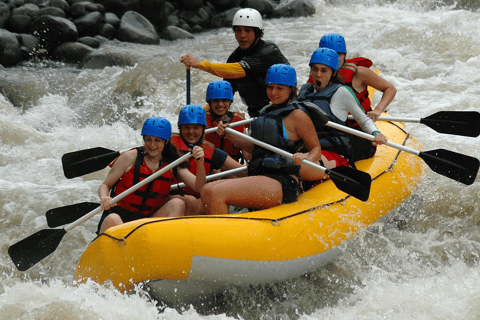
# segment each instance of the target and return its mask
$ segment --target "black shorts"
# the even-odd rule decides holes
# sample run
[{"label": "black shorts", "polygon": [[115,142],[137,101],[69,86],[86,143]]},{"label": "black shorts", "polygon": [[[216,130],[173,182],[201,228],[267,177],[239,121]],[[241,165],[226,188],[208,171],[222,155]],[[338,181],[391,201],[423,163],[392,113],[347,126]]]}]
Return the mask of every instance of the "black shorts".
[{"label": "black shorts", "polygon": [[301,192],[300,186],[298,181],[291,176],[286,174],[274,173],[266,173],[262,175],[273,179],[281,183],[282,187],[283,195],[283,203],[290,203],[296,201],[298,197]]},{"label": "black shorts", "polygon": [[118,214],[124,223],[144,218],[146,218],[149,216],[140,215],[142,214],[132,212],[118,206],[114,206],[116,207],[113,207],[109,210],[105,210],[103,213],[98,225],[97,234],[98,236],[100,233],[100,229],[102,224],[105,219],[109,214],[114,213]]}]

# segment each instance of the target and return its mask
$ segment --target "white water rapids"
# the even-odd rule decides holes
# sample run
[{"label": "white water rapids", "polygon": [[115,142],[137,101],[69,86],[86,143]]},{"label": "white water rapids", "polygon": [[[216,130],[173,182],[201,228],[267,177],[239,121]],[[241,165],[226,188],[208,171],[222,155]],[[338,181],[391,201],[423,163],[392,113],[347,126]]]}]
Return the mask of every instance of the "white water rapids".
[{"label": "white water rapids", "polygon": [[[114,150],[121,150],[141,144],[140,126],[147,117],[159,115],[167,117],[176,129],[177,112],[185,102],[185,68],[179,61],[181,55],[189,52],[198,58],[222,63],[237,45],[231,29],[225,28],[197,34],[194,40],[163,41],[159,47],[112,42],[102,48],[131,63],[132,67],[113,67],[102,70],[79,70],[67,65],[48,62],[32,63],[0,71],[10,90],[9,100],[0,95],[0,300],[0,319],[210,319],[478,319],[480,315],[480,199],[480,182],[467,186],[426,169],[422,183],[412,196],[396,210],[396,219],[366,230],[349,245],[342,256],[311,274],[267,287],[234,288],[201,304],[174,308],[157,305],[144,294],[123,295],[111,288],[90,283],[73,286],[73,273],[77,260],[94,237],[99,215],[68,232],[54,253],[26,272],[17,272],[7,253],[8,246],[46,227],[45,212],[49,209],[87,201],[98,202],[97,190],[106,174],[106,170],[69,180],[64,177],[60,158],[65,153],[99,146]],[[297,71],[299,83],[307,81],[309,58],[324,33],[338,32],[346,36],[348,57],[362,56],[370,58],[381,75],[397,87],[397,95],[387,110],[392,116],[425,117],[441,110],[480,110],[480,14],[474,10],[457,10],[433,0],[373,1],[316,1],[317,14],[307,18],[265,20],[265,39],[274,40]],[[421,124],[407,124],[407,130],[421,142],[424,150],[445,149],[480,158],[479,139],[441,134]],[[198,70],[192,70],[192,103],[204,104],[206,85],[216,77]],[[246,111],[237,94],[234,103],[234,110]]]}]

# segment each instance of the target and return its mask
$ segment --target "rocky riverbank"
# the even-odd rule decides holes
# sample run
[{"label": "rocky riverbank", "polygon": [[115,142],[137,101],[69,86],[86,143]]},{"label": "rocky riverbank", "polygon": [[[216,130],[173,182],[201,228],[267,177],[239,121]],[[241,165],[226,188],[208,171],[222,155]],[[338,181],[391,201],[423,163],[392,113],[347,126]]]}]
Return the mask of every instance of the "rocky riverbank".
[{"label": "rocky riverbank", "polygon": [[280,1],[262,0],[95,0],[88,1],[80,0],[0,0],[0,66],[11,67],[28,60],[48,59],[77,64],[81,68],[100,68],[122,64],[113,57],[101,50],[101,44],[111,39],[142,44],[159,45],[161,39],[172,40],[193,38],[195,33],[214,28],[229,27],[236,11],[244,7],[254,8],[260,12],[264,18],[297,17],[313,15],[316,11],[310,0],[284,0]]}]

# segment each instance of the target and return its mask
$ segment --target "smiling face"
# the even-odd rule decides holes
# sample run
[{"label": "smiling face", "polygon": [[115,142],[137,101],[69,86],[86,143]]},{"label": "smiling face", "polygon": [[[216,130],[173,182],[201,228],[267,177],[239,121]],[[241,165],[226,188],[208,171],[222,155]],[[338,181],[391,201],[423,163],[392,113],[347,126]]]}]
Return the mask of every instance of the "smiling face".
[{"label": "smiling face", "polygon": [[252,46],[255,42],[256,41],[255,32],[253,27],[243,26],[235,26],[235,36],[237,41],[239,45],[242,50],[246,50]]},{"label": "smiling face", "polygon": [[145,135],[143,137],[144,142],[145,152],[146,153],[152,157],[156,157],[161,156],[162,153],[164,149],[166,142],[166,140],[155,136]]},{"label": "smiling face", "polygon": [[277,105],[281,104],[289,100],[292,92],[292,87],[286,85],[274,84],[268,84],[267,87],[267,95],[270,100],[272,104]]},{"label": "smiling face", "polygon": [[320,91],[321,90],[325,89],[330,83],[333,74],[333,70],[331,67],[321,64],[316,63],[318,64],[312,64],[311,67],[311,74],[316,90]]},{"label": "smiling face", "polygon": [[199,124],[183,124],[181,125],[180,126],[180,133],[182,138],[189,144],[195,144],[199,141],[203,134],[204,128],[204,126]]},{"label": "smiling face", "polygon": [[212,99],[209,101],[209,105],[212,110],[217,116],[221,117],[226,114],[230,106],[232,101],[228,99]]}]

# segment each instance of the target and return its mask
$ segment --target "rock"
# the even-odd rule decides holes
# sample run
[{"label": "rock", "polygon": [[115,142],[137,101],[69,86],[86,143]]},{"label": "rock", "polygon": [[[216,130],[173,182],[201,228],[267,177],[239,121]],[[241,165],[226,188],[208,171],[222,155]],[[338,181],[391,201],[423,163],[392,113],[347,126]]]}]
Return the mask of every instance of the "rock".
[{"label": "rock", "polygon": [[50,0],[50,6],[53,7],[59,8],[67,14],[71,13],[70,12],[70,6],[67,1],[63,0]]},{"label": "rock", "polygon": [[202,0],[179,0],[179,3],[185,10],[190,11],[195,11],[199,9],[204,6],[204,1]]},{"label": "rock", "polygon": [[30,16],[26,15],[14,15],[16,16],[11,16],[8,20],[6,27],[10,31],[18,33],[24,33],[28,32],[32,19]]},{"label": "rock", "polygon": [[2,2],[0,2],[0,28],[4,28],[11,14],[10,9],[10,7],[6,4]]},{"label": "rock", "polygon": [[71,15],[74,17],[80,17],[88,14],[89,13],[99,11],[97,5],[91,2],[84,1],[82,2],[78,2],[72,5],[70,9]]},{"label": "rock", "polygon": [[16,8],[11,11],[11,14],[12,16],[17,15],[25,15],[32,16],[32,14],[39,10],[40,10],[38,6],[34,4],[30,3],[28,3],[20,7]]},{"label": "rock", "polygon": [[115,14],[108,12],[104,14],[104,22],[109,24],[113,26],[114,27],[119,27],[120,24],[120,20]]},{"label": "rock", "polygon": [[237,11],[241,9],[240,7],[236,7],[213,16],[210,23],[210,27],[215,28],[227,27],[231,27],[232,25],[233,18]]},{"label": "rock", "polygon": [[100,42],[96,39],[92,37],[83,37],[78,39],[78,42],[89,46],[90,47],[96,49],[100,47]]},{"label": "rock", "polygon": [[117,39],[121,41],[137,43],[146,44],[159,44],[159,37],[153,25],[144,17],[138,13],[133,11],[128,11],[123,15],[121,19],[120,26],[117,33]]},{"label": "rock", "polygon": [[[209,0],[210,3],[218,10],[226,10],[237,7],[240,7],[240,5],[242,1],[240,0]],[[246,7],[244,6],[243,6],[241,7]]]},{"label": "rock", "polygon": [[294,1],[289,1],[282,3],[276,8],[274,10],[272,14],[272,18],[291,17],[305,17],[313,15],[315,12],[315,8],[312,3],[308,0],[292,0]]},{"label": "rock", "polygon": [[36,11],[31,14],[32,21],[33,20],[34,20],[41,16],[48,15],[55,16],[59,17],[66,18],[66,14],[62,9],[55,7],[49,7],[47,8],[43,8]]},{"label": "rock", "polygon": [[115,65],[115,61],[105,52],[99,51],[93,51],[89,53],[83,58],[83,59],[80,65],[81,68],[86,69],[102,69],[106,67],[110,67]]},{"label": "rock", "polygon": [[69,63],[80,63],[87,54],[91,53],[94,49],[84,44],[77,42],[65,42],[56,47],[53,53],[54,57],[61,61]]},{"label": "rock", "polygon": [[29,60],[36,57],[42,53],[38,51],[38,49],[39,41],[37,37],[27,34],[22,34],[17,34],[17,39],[20,45],[20,49],[22,53],[23,60]]},{"label": "rock", "polygon": [[269,16],[273,13],[274,7],[275,7],[273,2],[269,0],[245,0],[244,6],[248,8],[251,8],[255,9],[265,16]]},{"label": "rock", "polygon": [[100,33],[100,31],[103,25],[103,17],[100,12],[96,11],[97,12],[92,12],[85,15],[73,21],[78,31],[78,36],[94,36]]},{"label": "rock", "polygon": [[49,51],[60,44],[64,42],[75,42],[78,36],[78,32],[76,27],[74,23],[64,18],[52,16],[41,16],[33,21],[30,27],[30,34],[38,37],[40,41],[41,46]]},{"label": "rock", "polygon": [[117,33],[117,29],[110,24],[106,23],[101,27],[99,34],[99,35],[108,39],[112,39],[115,35]]},{"label": "rock", "polygon": [[168,26],[162,31],[161,36],[164,39],[170,40],[187,39],[193,39],[194,37],[192,34],[178,27],[174,26]]},{"label": "rock", "polygon": [[20,45],[18,41],[16,36],[12,33],[4,29],[0,29],[0,64],[5,67],[13,66],[22,61],[22,53],[20,49]]},{"label": "rock", "polygon": [[207,13],[203,8],[200,8],[195,11],[184,11],[179,14],[180,18],[181,18],[191,26],[198,25],[203,26],[207,26],[210,19],[210,17]]}]

